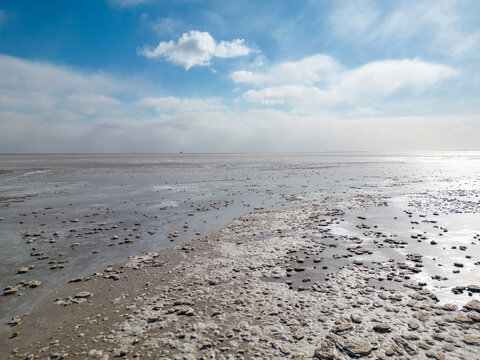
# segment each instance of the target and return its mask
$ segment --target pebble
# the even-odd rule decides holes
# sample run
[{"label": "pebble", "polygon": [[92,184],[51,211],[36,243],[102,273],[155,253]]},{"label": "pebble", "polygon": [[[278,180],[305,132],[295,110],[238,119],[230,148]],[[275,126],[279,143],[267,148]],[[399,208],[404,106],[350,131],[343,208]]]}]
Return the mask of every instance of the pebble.
[{"label": "pebble", "polygon": [[73,297],[76,298],[87,298],[92,296],[93,294],[91,292],[85,291],[83,291],[78,293]]}]

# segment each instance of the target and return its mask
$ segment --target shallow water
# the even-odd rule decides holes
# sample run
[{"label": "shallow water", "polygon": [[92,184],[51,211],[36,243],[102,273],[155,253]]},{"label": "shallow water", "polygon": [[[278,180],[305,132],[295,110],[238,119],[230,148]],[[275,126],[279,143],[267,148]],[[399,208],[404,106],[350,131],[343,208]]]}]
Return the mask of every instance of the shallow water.
[{"label": "shallow water", "polygon": [[[0,155],[0,170],[10,170],[0,174],[0,218],[0,281],[0,287],[18,283],[22,279],[43,281],[41,288],[22,290],[23,296],[0,297],[0,320],[4,322],[11,317],[29,310],[36,301],[75,276],[84,275],[100,270],[108,264],[122,262],[129,256],[167,247],[205,235],[225,225],[233,218],[259,207],[274,210],[307,202],[326,201],[347,205],[351,202],[353,208],[345,213],[345,222],[331,230],[344,235],[355,234],[369,241],[356,227],[360,214],[383,231],[409,240],[408,248],[401,249],[384,249],[374,255],[381,259],[416,252],[425,253],[425,271],[418,277],[428,280],[429,284],[451,301],[451,285],[463,285],[466,280],[474,280],[480,255],[474,234],[479,233],[477,207],[480,172],[480,154],[476,152],[426,153],[237,154],[159,155],[155,154],[105,155]],[[438,211],[437,224],[448,228],[449,232],[442,235],[440,245],[432,246],[427,242],[440,237],[430,223],[422,223],[419,215],[423,210],[431,220],[433,211]],[[429,240],[419,243],[410,240],[410,234],[427,231]],[[453,275],[451,265],[453,259],[464,262],[460,275]],[[469,213],[453,214],[452,210],[469,201]],[[450,247],[465,244],[472,259],[464,259],[465,253]],[[440,282],[430,280],[431,275],[448,274],[449,280]],[[32,265],[36,267],[27,274],[17,274],[18,269]],[[30,255],[33,250],[49,257],[41,261]],[[371,199],[383,199],[389,206],[371,205]],[[443,200],[435,202],[431,198],[446,190]],[[409,207],[412,198],[424,201],[417,207]],[[180,235],[171,242],[168,234],[178,230]],[[415,212],[410,219],[403,211],[408,209]],[[63,260],[62,269],[49,270]],[[366,203],[359,208],[359,198]],[[413,218],[420,224],[410,224]],[[424,194],[432,191],[430,198]]]}]

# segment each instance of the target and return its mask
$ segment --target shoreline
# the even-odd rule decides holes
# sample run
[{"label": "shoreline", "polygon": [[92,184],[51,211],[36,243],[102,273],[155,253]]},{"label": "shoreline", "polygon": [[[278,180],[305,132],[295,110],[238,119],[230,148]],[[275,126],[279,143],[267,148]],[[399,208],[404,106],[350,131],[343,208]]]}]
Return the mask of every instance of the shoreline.
[{"label": "shoreline", "polygon": [[[343,207],[325,202],[313,205],[304,203],[292,208],[273,212],[255,211],[235,219],[221,230],[205,237],[148,255],[134,257],[122,266],[110,268],[87,281],[83,280],[65,285],[37,305],[30,315],[21,317],[21,323],[1,332],[3,348],[16,351],[7,358],[84,358],[203,358],[294,358],[347,359],[351,357],[386,358],[444,358],[473,359],[480,344],[478,337],[480,312],[450,305],[439,305],[437,297],[414,278],[423,263],[421,257],[411,257],[405,261],[362,261],[369,251],[350,237],[342,238],[331,232],[332,228],[344,215]],[[331,249],[338,250],[335,260],[344,259],[347,263],[336,270],[325,256]],[[322,279],[314,280],[319,272]],[[16,332],[18,336],[6,339]]]}]

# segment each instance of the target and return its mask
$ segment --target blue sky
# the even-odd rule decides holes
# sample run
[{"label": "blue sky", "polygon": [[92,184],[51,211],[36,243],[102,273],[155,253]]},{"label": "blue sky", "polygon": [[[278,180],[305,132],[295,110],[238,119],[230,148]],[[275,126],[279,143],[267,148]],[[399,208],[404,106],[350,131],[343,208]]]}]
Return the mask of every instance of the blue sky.
[{"label": "blue sky", "polygon": [[452,1],[241,1],[127,0],[25,1],[0,1],[0,152],[204,152],[323,151],[348,150],[452,150],[479,149],[480,121],[480,3],[474,0]]}]

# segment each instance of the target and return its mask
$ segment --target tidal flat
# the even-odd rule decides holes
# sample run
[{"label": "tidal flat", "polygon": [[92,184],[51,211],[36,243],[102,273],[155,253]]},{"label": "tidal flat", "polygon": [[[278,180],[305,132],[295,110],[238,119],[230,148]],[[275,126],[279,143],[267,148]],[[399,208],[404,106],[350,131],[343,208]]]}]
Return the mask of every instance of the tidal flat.
[{"label": "tidal flat", "polygon": [[3,294],[0,298],[0,358],[13,359],[112,358],[193,359],[353,359],[479,359],[480,339],[480,152],[413,152],[395,153],[104,155],[0,155],[0,283]]}]

